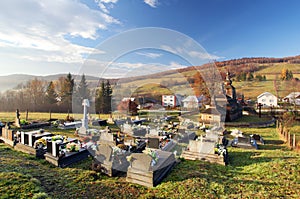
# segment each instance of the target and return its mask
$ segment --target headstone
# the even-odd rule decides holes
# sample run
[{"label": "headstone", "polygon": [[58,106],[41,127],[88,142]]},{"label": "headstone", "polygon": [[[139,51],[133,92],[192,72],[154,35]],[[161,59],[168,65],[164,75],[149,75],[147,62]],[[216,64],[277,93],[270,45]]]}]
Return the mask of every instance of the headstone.
[{"label": "headstone", "polygon": [[99,149],[96,154],[96,157],[98,161],[104,164],[110,164],[111,166],[112,162],[112,159],[111,159],[113,151],[112,147],[108,145],[102,144],[100,146],[99,144]]},{"label": "headstone", "polygon": [[17,109],[16,112],[15,125],[15,126],[20,127],[21,127],[20,120],[20,116],[19,109]]},{"label": "headstone", "polygon": [[86,127],[83,126],[79,128],[78,133],[80,135],[86,135],[87,134],[87,130]]},{"label": "headstone", "polygon": [[132,158],[132,162],[131,166],[134,170],[135,169],[146,171],[150,171],[152,159],[149,155],[142,153],[135,153],[131,154]]},{"label": "headstone", "polygon": [[82,105],[84,108],[82,123],[82,127],[86,127],[84,128],[88,129],[88,112],[87,110],[89,106],[90,108],[90,104],[88,99],[84,99],[82,103]]},{"label": "headstone", "polygon": [[105,132],[101,132],[99,140],[100,143],[108,143],[115,144],[115,142],[114,137],[112,133]]},{"label": "headstone", "polygon": [[214,150],[215,142],[207,141],[202,141],[204,142],[194,140],[190,140],[189,145],[189,150],[192,152],[202,153],[209,154],[213,154],[214,152]]},{"label": "headstone", "polygon": [[146,147],[150,148],[159,149],[159,143],[160,145],[159,138],[148,138],[148,146]]},{"label": "headstone", "polygon": [[159,136],[159,131],[156,129],[151,129],[150,128],[149,135],[154,136]]}]

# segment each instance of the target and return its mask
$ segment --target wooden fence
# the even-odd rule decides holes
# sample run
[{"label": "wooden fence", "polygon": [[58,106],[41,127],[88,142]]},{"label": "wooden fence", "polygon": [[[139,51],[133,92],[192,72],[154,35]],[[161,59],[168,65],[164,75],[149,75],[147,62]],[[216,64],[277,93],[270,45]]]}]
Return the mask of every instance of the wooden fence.
[{"label": "wooden fence", "polygon": [[277,121],[276,128],[277,132],[279,133],[281,137],[291,149],[298,151],[300,151],[300,136],[295,134],[290,134],[289,130],[285,127],[283,125],[280,121]]}]

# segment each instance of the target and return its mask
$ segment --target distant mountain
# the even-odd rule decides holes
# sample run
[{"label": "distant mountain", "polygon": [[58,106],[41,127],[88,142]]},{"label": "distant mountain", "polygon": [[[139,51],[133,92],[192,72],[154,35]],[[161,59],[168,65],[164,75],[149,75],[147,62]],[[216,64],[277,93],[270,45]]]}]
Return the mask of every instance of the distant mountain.
[{"label": "distant mountain", "polygon": [[[39,76],[23,74],[11,74],[13,75],[0,76],[0,92],[3,92],[7,90],[12,89],[16,87],[20,84],[26,84],[27,81],[37,78],[38,79],[48,81],[53,81],[58,79],[61,77],[65,77],[68,75],[66,74],[59,74],[44,76]],[[91,86],[95,86],[99,83],[98,82],[104,80],[101,78],[102,79],[92,76],[86,76],[86,79],[89,84],[91,84]],[[80,81],[81,77],[77,77],[77,75],[72,75],[74,79],[78,82]]]}]

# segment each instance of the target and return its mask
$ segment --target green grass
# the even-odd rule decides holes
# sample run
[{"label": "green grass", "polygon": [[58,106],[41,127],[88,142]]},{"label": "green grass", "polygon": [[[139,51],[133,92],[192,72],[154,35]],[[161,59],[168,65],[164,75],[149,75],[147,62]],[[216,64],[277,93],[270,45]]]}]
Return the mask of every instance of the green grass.
[{"label": "green grass", "polygon": [[258,116],[250,115],[242,115],[244,116],[234,121],[235,122],[240,122],[251,123],[264,122],[269,121],[273,118],[267,117],[263,117],[259,118]]},{"label": "green grass", "polygon": [[299,173],[300,167],[300,158],[299,154],[289,150],[279,138],[275,128],[263,128],[259,129],[247,128],[239,128],[246,134],[258,133],[263,136],[267,145],[260,146],[258,150],[248,150],[233,148],[229,148],[230,165],[224,166],[208,163],[201,161],[194,161],[182,160],[158,186],[154,188],[147,188],[139,185],[127,183],[124,177],[108,177],[90,170],[92,160],[91,158],[64,169],[54,167],[49,163],[44,160],[37,159],[32,156],[15,151],[6,145],[0,144],[0,186],[0,198],[28,198],[41,195],[43,196],[47,195],[51,198],[299,198],[300,192],[300,177]]},{"label": "green grass", "polygon": [[[45,121],[50,119],[50,113],[44,112],[29,112],[28,115],[28,120],[31,121],[37,120],[41,121],[41,120]],[[5,122],[9,121],[13,121],[15,120],[16,114],[15,112],[0,112],[0,121]],[[54,119],[65,120],[68,114],[66,113],[51,113],[51,118]],[[71,113],[73,114],[69,114],[69,115],[70,116],[77,120],[83,119],[82,118],[82,113],[75,114]],[[26,117],[26,112],[20,112],[20,119],[25,119]],[[106,119],[110,116],[107,114],[102,114],[101,113],[100,118],[105,119]],[[99,118],[99,115],[100,114],[91,114],[90,116],[93,118]]]}]

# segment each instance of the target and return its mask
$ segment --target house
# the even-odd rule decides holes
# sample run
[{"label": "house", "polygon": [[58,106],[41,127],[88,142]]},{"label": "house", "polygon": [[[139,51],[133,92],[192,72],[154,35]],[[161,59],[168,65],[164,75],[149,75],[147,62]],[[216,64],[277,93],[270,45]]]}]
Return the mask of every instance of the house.
[{"label": "house", "polygon": [[176,96],[174,95],[162,95],[162,106],[165,107],[169,107],[173,108],[176,107],[177,103],[176,105]]},{"label": "house", "polygon": [[[190,96],[186,97],[186,98],[182,100],[182,106],[183,108],[188,110],[197,109],[199,108],[199,101],[197,97],[195,96]],[[201,103],[200,106],[201,108]]]},{"label": "house", "polygon": [[290,94],[283,98],[284,101],[292,104],[300,105],[300,92],[291,92]]},{"label": "house", "polygon": [[277,97],[271,93],[267,92],[265,92],[261,94],[257,97],[257,103],[262,105],[264,107],[276,107],[278,106],[277,101]]},{"label": "house", "polygon": [[173,108],[179,106],[183,105],[182,104],[181,101],[182,103],[183,96],[179,94],[174,94],[176,95],[162,95],[162,106],[165,107],[169,107]]}]

